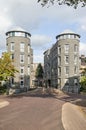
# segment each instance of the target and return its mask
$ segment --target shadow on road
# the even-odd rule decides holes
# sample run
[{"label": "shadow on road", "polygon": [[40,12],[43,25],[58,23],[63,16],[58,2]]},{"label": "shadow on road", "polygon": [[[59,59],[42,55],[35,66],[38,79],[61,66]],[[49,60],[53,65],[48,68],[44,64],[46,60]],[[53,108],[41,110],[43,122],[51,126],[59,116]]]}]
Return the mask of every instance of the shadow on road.
[{"label": "shadow on road", "polygon": [[77,94],[69,93],[71,94],[67,93],[59,93],[59,91],[54,91],[54,89],[48,88],[43,88],[45,89],[41,88],[36,89],[31,91],[25,92],[27,93],[22,93],[8,96],[8,98],[12,99],[17,98],[29,97],[33,97],[36,98],[34,97],[39,98],[54,98],[58,100],[64,101],[65,102],[69,102],[76,105],[84,107],[86,107],[86,95]]}]

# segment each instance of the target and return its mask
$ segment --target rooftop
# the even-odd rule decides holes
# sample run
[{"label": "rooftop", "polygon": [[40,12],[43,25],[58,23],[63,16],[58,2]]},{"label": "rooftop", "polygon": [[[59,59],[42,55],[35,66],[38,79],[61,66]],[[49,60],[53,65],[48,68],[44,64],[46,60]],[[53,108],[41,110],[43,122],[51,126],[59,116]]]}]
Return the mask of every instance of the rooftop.
[{"label": "rooftop", "polygon": [[57,34],[56,39],[60,36],[66,34],[70,34],[70,35],[74,34],[78,36],[80,39],[80,35],[68,29],[65,30],[58,35]]},{"label": "rooftop", "polygon": [[74,34],[76,33],[68,29],[65,30],[61,33],[59,34]]},{"label": "rooftop", "polygon": [[29,34],[31,37],[31,34],[27,32],[27,31],[22,28],[18,26],[11,28],[10,30],[6,32],[6,35],[11,32],[23,32]]}]

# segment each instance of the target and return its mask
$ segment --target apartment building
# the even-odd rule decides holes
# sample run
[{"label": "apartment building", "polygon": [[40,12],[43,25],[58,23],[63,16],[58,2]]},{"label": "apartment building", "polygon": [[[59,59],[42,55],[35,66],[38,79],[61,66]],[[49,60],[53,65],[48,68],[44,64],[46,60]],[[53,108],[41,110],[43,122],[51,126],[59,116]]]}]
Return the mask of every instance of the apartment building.
[{"label": "apartment building", "polygon": [[[79,47],[80,35],[77,34],[69,30],[66,30],[60,34],[56,36],[56,43],[51,47],[49,55],[47,55],[46,50],[44,54],[44,70],[45,74],[47,71],[46,66],[45,68],[46,64],[50,63],[50,65],[48,69],[49,70],[50,68],[50,77],[49,75],[51,84],[52,87],[55,87],[68,92],[78,92],[80,87],[79,82],[79,71],[80,67],[79,62]],[[46,60],[45,59],[47,59],[47,57],[49,57],[49,60]],[[48,76],[46,74],[44,75]],[[48,79],[48,77],[45,78]]]},{"label": "apartment building", "polygon": [[86,72],[84,72],[86,68],[86,56],[85,55],[81,55],[80,58],[80,72],[81,76],[86,75]]},{"label": "apartment building", "polygon": [[11,58],[14,62],[13,63],[15,67],[19,72],[20,73],[16,73],[14,78],[11,78],[10,80],[11,86],[15,87],[13,86],[15,86],[19,88],[24,89],[24,88],[29,89],[31,85],[31,75],[32,71],[33,59],[33,49],[31,47],[31,42],[30,40],[31,34],[24,30],[18,27],[16,28],[15,28],[7,32],[6,33],[6,42],[7,52],[10,52],[11,54]]}]

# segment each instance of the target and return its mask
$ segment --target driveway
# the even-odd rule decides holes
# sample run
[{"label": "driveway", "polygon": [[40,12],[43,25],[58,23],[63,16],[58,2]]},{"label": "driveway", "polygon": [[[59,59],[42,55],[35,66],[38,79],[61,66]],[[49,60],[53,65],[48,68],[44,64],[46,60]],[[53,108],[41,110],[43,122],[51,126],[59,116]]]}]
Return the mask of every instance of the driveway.
[{"label": "driveway", "polygon": [[63,105],[65,101],[60,100],[57,98],[57,94],[50,93],[49,91],[41,91],[43,90],[39,88],[39,89],[32,92],[27,93],[19,96],[17,96],[6,98],[6,100],[10,102],[10,105],[9,105],[5,107],[0,109],[0,130],[64,130],[62,123],[62,105]]}]

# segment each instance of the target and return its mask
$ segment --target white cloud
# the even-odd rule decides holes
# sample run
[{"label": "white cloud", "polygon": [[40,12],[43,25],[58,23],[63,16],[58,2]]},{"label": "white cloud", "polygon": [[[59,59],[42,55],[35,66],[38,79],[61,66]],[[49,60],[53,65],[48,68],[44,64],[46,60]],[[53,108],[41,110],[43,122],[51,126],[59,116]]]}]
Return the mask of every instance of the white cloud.
[{"label": "white cloud", "polygon": [[81,28],[83,31],[86,31],[86,25],[82,25]]},{"label": "white cloud", "polygon": [[86,55],[86,43],[82,43],[81,41],[80,46],[80,54],[82,54]]},{"label": "white cloud", "polygon": [[39,62],[43,63],[43,54],[37,55],[35,53],[34,58],[34,63],[39,63]]},{"label": "white cloud", "polygon": [[5,32],[7,28],[11,26],[11,20],[10,22],[9,18],[7,18],[5,14],[0,14],[0,32],[4,31]]},{"label": "white cloud", "polygon": [[[80,33],[81,37],[81,39],[83,34],[86,30],[86,8],[80,8],[76,9],[76,10],[71,7],[64,6],[58,6],[57,4],[48,8],[46,7],[42,8],[40,4],[37,3],[37,0],[6,0],[0,0],[0,49],[2,49],[2,51],[5,47],[5,42],[6,36],[5,38],[5,33],[8,29],[9,28],[15,25],[23,28],[28,31],[32,35],[31,40],[32,47],[34,50],[35,54],[36,55],[34,56],[38,58],[40,54],[40,56],[39,60],[42,60],[42,56],[44,51],[52,46],[53,40],[51,35],[59,35],[56,33],[64,31],[64,28],[70,28],[70,29],[79,33]],[[84,43],[81,43],[80,52],[85,52],[85,48],[86,48]],[[85,37],[86,40],[86,36],[84,36],[83,35],[83,39]],[[48,28],[47,26],[48,24]],[[36,35],[33,35],[34,34]]]},{"label": "white cloud", "polygon": [[51,41],[52,43],[52,38],[48,36],[44,35],[36,34],[37,35],[33,35],[31,39],[31,42],[33,46],[38,48],[39,47],[47,46]]}]

